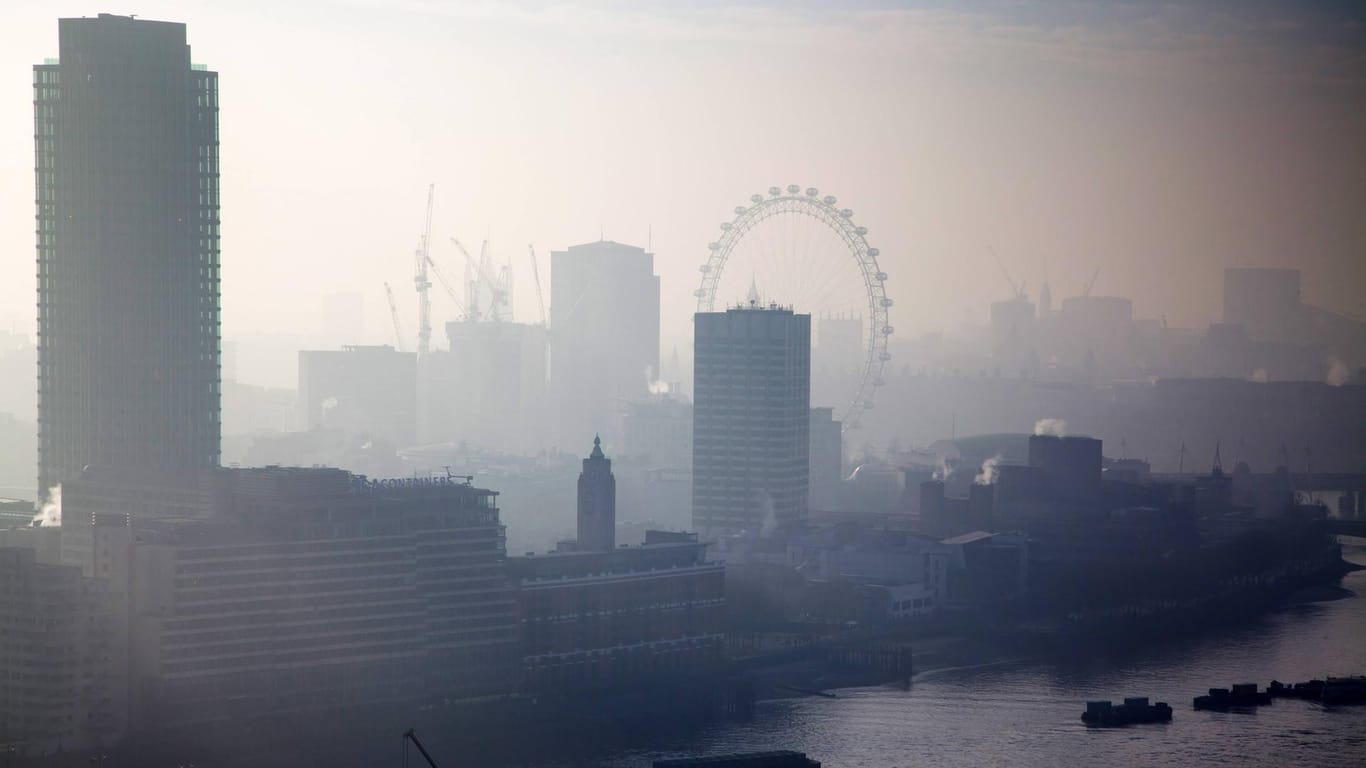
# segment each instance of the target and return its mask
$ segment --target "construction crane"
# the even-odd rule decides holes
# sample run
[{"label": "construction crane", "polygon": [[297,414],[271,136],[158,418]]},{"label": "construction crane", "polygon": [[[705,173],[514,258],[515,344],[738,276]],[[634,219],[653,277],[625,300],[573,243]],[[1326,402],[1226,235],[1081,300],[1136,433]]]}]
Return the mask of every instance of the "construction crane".
[{"label": "construction crane", "polygon": [[400,352],[406,351],[403,342],[403,336],[399,316],[393,291],[389,283],[385,281],[384,286],[387,296],[388,302],[391,312],[395,335],[396,345]]},{"label": "construction crane", "polygon": [[1091,293],[1100,271],[1099,265],[1094,271],[1090,279],[1085,283],[1082,294],[1083,297],[1090,297]]},{"label": "construction crane", "polygon": [[988,243],[987,248],[992,255],[1005,279],[1012,289],[1013,298],[1018,299],[1026,299],[1025,286],[1023,282],[1017,284],[1006,269],[1002,261],[992,246]]},{"label": "construction crane", "polygon": [[407,742],[411,742],[417,748],[428,765],[432,768],[439,768],[436,763],[416,736],[415,731],[411,728],[404,732],[403,737],[405,741],[404,747],[404,764],[407,765]]},{"label": "construction crane", "polygon": [[536,291],[539,314],[542,326],[548,326],[543,296],[541,282],[539,276],[537,258],[534,250],[534,246],[529,244],[528,249]]},{"label": "construction crane", "polygon": [[457,293],[452,286],[447,278],[434,261],[428,258],[428,265],[432,272],[437,277],[438,281],[446,291],[460,313],[460,316],[464,319],[468,319],[468,312],[459,298]]},{"label": "construction crane", "polygon": [[430,316],[430,302],[428,291],[432,284],[428,278],[429,248],[434,196],[434,183],[431,183],[428,192],[424,230],[415,253],[415,266],[414,285],[418,294],[419,312],[418,351],[419,356],[425,356],[430,350],[431,327]]},{"label": "construction crane", "polygon": [[471,317],[475,320],[484,319],[479,309],[479,286],[482,282],[490,294],[490,306],[488,318],[494,320],[511,319],[509,308],[510,285],[511,279],[510,270],[504,267],[497,280],[490,276],[491,268],[487,240],[482,244],[480,259],[476,261],[458,239],[451,237],[452,241],[464,257],[473,275],[468,284],[468,297],[466,303]]}]

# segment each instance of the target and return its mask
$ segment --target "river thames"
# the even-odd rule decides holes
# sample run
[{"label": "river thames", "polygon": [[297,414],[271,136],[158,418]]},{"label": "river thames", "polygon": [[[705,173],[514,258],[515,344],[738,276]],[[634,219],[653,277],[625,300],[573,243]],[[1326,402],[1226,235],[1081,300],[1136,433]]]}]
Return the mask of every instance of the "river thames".
[{"label": "river thames", "polygon": [[[1210,687],[1240,682],[1299,681],[1322,676],[1366,673],[1366,571],[1356,571],[1342,578],[1343,594],[1334,599],[1294,604],[1226,632],[1179,639],[1117,654],[1091,648],[1064,660],[1011,660],[983,666],[922,672],[908,688],[875,687],[839,690],[835,699],[801,698],[761,702],[752,721],[664,735],[625,734],[606,721],[598,734],[584,733],[582,742],[598,747],[570,747],[552,760],[527,756],[515,764],[545,768],[588,766],[648,767],[653,759],[773,749],[799,749],[829,768],[1011,765],[1056,767],[1071,764],[1128,766],[1255,765],[1366,766],[1366,707],[1327,708],[1301,700],[1282,700],[1248,713],[1196,712],[1191,698]],[[1172,723],[1112,729],[1086,728],[1078,718],[1087,700],[1118,698],[1141,695],[1170,703],[1175,711]],[[1366,564],[1366,550],[1359,539],[1344,552],[1355,563]]]}]

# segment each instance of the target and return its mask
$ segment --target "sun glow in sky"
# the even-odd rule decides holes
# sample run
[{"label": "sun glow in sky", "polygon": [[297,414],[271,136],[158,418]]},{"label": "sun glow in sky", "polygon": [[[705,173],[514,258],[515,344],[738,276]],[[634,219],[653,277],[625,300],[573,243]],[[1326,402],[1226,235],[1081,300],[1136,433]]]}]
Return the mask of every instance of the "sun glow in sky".
[{"label": "sun glow in sky", "polygon": [[[1056,298],[1071,295],[1100,267],[1096,292],[1131,295],[1137,313],[1195,327],[1219,319],[1221,270],[1233,265],[1300,266],[1307,300],[1338,311],[1366,315],[1366,12],[1351,4],[1242,3],[1193,8],[1153,3],[1100,4],[1028,3],[799,5],[386,2],[143,2],[134,7],[22,0],[4,6],[0,46],[0,326],[33,332],[34,280],[31,65],[58,54],[56,18],[114,12],[186,22],[194,59],[221,73],[224,337],[270,332],[315,333],[322,321],[322,295],[354,291],[365,296],[368,342],[392,337],[382,283],[393,283],[410,333],[417,317],[410,273],[429,182],[437,184],[432,253],[451,275],[462,273],[451,235],[471,244],[489,238],[497,258],[514,264],[518,320],[538,317],[525,246],[534,243],[547,281],[550,251],[600,237],[653,247],[662,282],[664,351],[688,345],[699,265],[735,206],[773,185],[799,184],[840,196],[880,250],[899,336],[986,322],[988,301],[1009,294],[987,247],[1034,293],[1046,275]],[[439,291],[433,298],[437,322],[455,312]]]}]

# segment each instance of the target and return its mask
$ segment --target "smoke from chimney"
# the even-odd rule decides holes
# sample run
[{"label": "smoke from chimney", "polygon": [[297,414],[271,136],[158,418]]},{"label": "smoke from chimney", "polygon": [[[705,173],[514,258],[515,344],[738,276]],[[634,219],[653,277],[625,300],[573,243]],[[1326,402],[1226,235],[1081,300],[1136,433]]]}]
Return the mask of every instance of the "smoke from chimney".
[{"label": "smoke from chimney", "polygon": [[1064,419],[1052,418],[1046,418],[1036,421],[1033,434],[1037,436],[1041,436],[1045,435],[1059,437],[1065,437],[1067,432],[1067,423]]}]

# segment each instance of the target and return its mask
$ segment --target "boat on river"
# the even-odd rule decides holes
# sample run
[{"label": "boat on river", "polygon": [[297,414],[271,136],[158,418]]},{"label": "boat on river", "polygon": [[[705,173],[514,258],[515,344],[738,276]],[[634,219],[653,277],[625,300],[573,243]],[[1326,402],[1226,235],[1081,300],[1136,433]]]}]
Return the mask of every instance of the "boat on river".
[{"label": "boat on river", "polygon": [[1172,718],[1172,708],[1165,702],[1149,703],[1148,697],[1126,697],[1122,704],[1116,705],[1109,701],[1090,701],[1081,716],[1082,721],[1088,725],[1103,726],[1121,726],[1140,723],[1169,722]]},{"label": "boat on river", "polygon": [[1198,696],[1193,699],[1193,707],[1198,710],[1215,710],[1246,709],[1269,704],[1273,701],[1270,691],[1260,691],[1255,683],[1234,684],[1231,688],[1210,688],[1207,695]]},{"label": "boat on river", "polygon": [[1286,684],[1273,680],[1267,690],[1274,698],[1294,698],[1320,702],[1326,705],[1341,705],[1366,704],[1366,676],[1351,676],[1347,677],[1329,677],[1325,679],[1315,679],[1299,683]]},{"label": "boat on river", "polygon": [[1340,678],[1329,677],[1322,686],[1321,702],[1326,705],[1345,705],[1366,704],[1366,676],[1353,676]]}]

